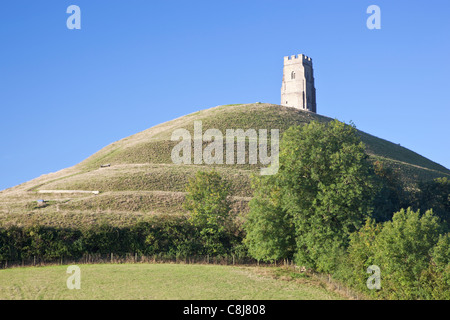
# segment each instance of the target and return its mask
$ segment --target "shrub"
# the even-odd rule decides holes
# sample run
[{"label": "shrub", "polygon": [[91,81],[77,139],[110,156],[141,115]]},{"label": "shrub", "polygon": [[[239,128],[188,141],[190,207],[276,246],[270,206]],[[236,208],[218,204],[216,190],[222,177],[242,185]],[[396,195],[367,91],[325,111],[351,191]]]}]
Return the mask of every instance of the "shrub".
[{"label": "shrub", "polygon": [[195,177],[189,180],[186,190],[188,193],[186,196],[185,207],[190,213],[190,221],[197,230],[206,254],[224,254],[226,251],[226,247],[230,245],[229,233],[233,228],[233,221],[230,216],[231,204],[229,197],[230,187],[229,183],[225,180],[215,171],[208,172],[198,171]]},{"label": "shrub", "polygon": [[208,254],[213,256],[233,254],[240,258],[246,257],[247,253],[245,248],[241,245],[243,237],[242,233],[236,231],[223,233],[220,239],[222,247],[222,253],[205,252],[204,242],[199,237],[197,228],[191,224],[186,216],[161,215],[144,222],[139,222],[130,227],[116,227],[105,224],[87,227],[82,230],[64,229],[37,225],[30,227],[0,227],[0,263],[33,259],[37,258],[41,261],[58,261],[62,258],[79,258],[86,254],[92,254],[107,255],[111,253],[123,256],[127,254],[150,255],[163,255],[167,257],[183,257]]},{"label": "shrub", "polygon": [[[418,212],[410,208],[406,210],[402,209],[394,214],[392,220],[382,224],[375,224],[373,220],[368,220],[362,229],[352,234],[348,254],[349,269],[355,274],[349,283],[375,296],[393,299],[426,299],[431,297],[429,284],[435,282],[442,273],[448,260],[448,239],[444,237],[439,240],[443,229],[438,218],[434,216],[432,210],[429,210],[422,215]],[[370,291],[364,287],[368,276],[365,269],[372,264],[377,265],[381,271],[382,287],[380,292]],[[430,268],[433,255],[435,260],[443,268],[439,269]]]},{"label": "shrub", "polygon": [[423,182],[419,183],[419,187],[420,191],[415,193],[415,202],[414,206],[419,209],[423,211],[432,208],[435,215],[442,219],[449,231],[450,227],[450,180],[444,177],[445,178],[438,178],[431,181]]},{"label": "shrub", "polygon": [[279,188],[274,187],[273,176],[265,176],[257,177],[253,177],[255,192],[253,199],[249,202],[250,210],[246,222],[244,226],[246,233],[245,243],[251,256],[259,260],[272,261],[281,259],[292,258],[295,251],[295,231],[292,217],[281,207]]},{"label": "shrub", "polygon": [[344,265],[339,267],[340,274],[335,275],[340,279],[345,281],[352,286],[362,291],[367,290],[366,283],[368,275],[366,271],[368,267],[375,264],[374,257],[375,259],[375,241],[381,230],[381,224],[377,224],[373,219],[368,218],[364,226],[357,231],[351,234],[350,239],[350,244],[348,250],[348,255]]}]

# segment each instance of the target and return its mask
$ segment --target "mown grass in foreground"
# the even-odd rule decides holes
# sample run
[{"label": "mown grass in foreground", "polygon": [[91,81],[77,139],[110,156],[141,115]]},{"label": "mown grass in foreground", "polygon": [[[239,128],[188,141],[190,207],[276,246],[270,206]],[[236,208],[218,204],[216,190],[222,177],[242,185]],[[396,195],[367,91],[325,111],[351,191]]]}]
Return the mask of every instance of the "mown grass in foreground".
[{"label": "mown grass in foreground", "polygon": [[146,264],[99,264],[97,265],[78,265],[81,269],[81,289],[69,290],[66,285],[67,278],[71,275],[65,273],[68,266],[58,266],[19,268],[0,270],[0,299],[134,299],[166,299],[181,300],[190,299],[197,300],[201,299],[212,300],[223,299],[238,300],[249,299],[273,300],[344,299],[335,292],[328,292],[325,288],[305,279],[287,281],[273,278],[275,268],[238,267],[215,265]]}]

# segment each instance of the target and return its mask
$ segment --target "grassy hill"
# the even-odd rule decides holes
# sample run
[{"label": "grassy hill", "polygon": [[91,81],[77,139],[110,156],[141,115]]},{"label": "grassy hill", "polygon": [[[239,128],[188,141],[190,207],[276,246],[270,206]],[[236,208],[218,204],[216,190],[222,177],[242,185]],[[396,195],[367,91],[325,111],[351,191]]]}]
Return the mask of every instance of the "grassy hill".
[{"label": "grassy hill", "polygon": [[[55,226],[77,226],[106,221],[111,224],[126,225],[156,214],[185,214],[182,205],[186,181],[199,169],[210,170],[212,166],[198,165],[174,165],[171,159],[171,149],[178,143],[170,140],[173,131],[178,128],[188,129],[193,135],[193,122],[202,120],[203,132],[209,128],[220,129],[224,134],[227,129],[279,129],[281,134],[291,126],[314,121],[329,122],[331,118],[291,108],[276,105],[254,104],[220,106],[196,112],[156,126],[111,144],[75,166],[53,173],[45,175],[15,187],[0,192],[0,223],[22,225],[38,223]],[[372,159],[381,161],[398,172],[406,185],[412,187],[420,179],[427,180],[443,176],[450,177],[450,170],[412,151],[398,145],[363,132],[359,131],[362,141],[366,144],[367,152]],[[247,213],[247,204],[252,194],[250,179],[251,175],[259,172],[258,165],[216,165],[216,170],[232,183],[234,210],[237,215]],[[98,195],[82,193],[37,193],[43,190],[60,190],[101,191]],[[36,207],[36,199],[47,199],[46,207]],[[104,164],[111,164],[110,168],[100,168]]]}]

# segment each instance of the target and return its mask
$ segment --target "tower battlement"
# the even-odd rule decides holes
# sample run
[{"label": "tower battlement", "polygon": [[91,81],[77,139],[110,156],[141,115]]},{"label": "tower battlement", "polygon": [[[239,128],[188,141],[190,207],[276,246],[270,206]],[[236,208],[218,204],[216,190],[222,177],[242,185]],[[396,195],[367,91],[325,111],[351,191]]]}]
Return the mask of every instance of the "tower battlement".
[{"label": "tower battlement", "polygon": [[310,65],[312,65],[312,59],[309,57],[303,54],[297,54],[299,55],[285,56],[284,59],[284,64],[293,64],[302,63]]},{"label": "tower battlement", "polygon": [[316,92],[314,84],[314,79],[312,61],[311,57],[302,54],[287,56],[284,57],[283,77],[281,92],[281,105],[292,107],[313,112],[316,113]]}]

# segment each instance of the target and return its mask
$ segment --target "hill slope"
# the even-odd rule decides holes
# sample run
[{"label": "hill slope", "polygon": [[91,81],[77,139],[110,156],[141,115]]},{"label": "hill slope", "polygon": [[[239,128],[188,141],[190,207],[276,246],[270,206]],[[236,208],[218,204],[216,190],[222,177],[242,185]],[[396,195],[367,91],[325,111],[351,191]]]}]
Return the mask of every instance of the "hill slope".
[{"label": "hill slope", "polygon": [[[198,165],[176,165],[171,162],[171,149],[178,143],[170,140],[173,130],[183,127],[193,133],[193,121],[202,121],[203,132],[210,128],[220,129],[224,134],[227,129],[279,129],[281,134],[291,126],[313,121],[328,122],[331,118],[291,108],[268,104],[246,104],[221,106],[196,112],[156,126],[111,144],[75,166],[61,171],[43,176],[15,187],[0,192],[0,222],[11,224],[21,224],[39,223],[62,226],[71,226],[106,221],[110,223],[124,225],[146,217],[150,214],[179,214],[184,212],[181,205],[186,181],[199,169],[210,170],[212,166]],[[367,153],[374,159],[382,160],[400,174],[405,184],[412,186],[420,179],[427,180],[442,176],[450,177],[450,170],[412,151],[398,145],[363,132],[358,131],[367,148]],[[251,196],[250,175],[258,172],[258,165],[224,165],[215,166],[217,170],[231,182],[234,198],[234,208],[236,213],[245,212],[248,200]],[[100,195],[81,193],[38,193],[47,190],[100,190]],[[36,200],[43,198],[48,201],[46,207],[36,207]],[[100,168],[104,164],[111,164],[111,167]]]}]

